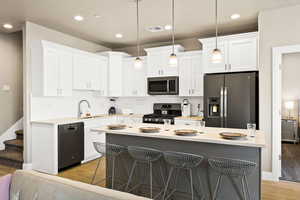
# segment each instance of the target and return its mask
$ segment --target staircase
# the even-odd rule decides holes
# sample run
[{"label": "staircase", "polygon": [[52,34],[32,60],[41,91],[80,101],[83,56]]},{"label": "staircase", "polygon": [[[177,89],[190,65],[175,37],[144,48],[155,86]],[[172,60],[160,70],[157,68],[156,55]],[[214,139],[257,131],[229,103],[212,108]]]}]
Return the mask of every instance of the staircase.
[{"label": "staircase", "polygon": [[16,137],[16,139],[10,140],[8,140],[4,142],[5,146],[5,149],[0,151],[0,165],[6,165],[14,168],[21,169],[23,164],[23,130],[17,130],[19,131],[15,131]]}]

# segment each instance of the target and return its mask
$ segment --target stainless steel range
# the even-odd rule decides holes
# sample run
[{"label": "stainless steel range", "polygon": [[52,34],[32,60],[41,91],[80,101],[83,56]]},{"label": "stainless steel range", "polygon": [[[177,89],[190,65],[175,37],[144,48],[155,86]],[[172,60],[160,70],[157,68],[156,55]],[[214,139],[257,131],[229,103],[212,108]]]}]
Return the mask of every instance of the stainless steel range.
[{"label": "stainless steel range", "polygon": [[149,123],[162,124],[164,123],[164,119],[169,119],[171,120],[171,124],[174,124],[175,118],[182,115],[181,104],[173,103],[155,103],[153,107],[154,113],[152,114],[148,114],[143,116],[143,123]]}]

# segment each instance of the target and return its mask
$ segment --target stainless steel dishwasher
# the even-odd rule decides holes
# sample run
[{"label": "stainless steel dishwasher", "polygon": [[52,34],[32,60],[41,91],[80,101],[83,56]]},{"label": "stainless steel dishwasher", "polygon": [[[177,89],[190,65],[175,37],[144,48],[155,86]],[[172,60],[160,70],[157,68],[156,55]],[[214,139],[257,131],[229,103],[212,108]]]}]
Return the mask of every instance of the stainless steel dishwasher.
[{"label": "stainless steel dishwasher", "polygon": [[84,158],[84,124],[85,123],[81,122],[80,123],[76,123],[61,125],[58,126],[58,170],[61,170],[68,167],[78,164],[82,163],[81,162]]}]

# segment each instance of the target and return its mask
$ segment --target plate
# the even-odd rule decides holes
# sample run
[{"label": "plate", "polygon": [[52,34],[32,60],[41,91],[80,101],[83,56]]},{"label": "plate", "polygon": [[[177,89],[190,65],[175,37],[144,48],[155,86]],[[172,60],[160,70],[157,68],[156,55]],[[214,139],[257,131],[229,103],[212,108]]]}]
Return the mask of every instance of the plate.
[{"label": "plate", "polygon": [[220,136],[225,139],[236,140],[238,140],[243,139],[247,137],[247,135],[242,133],[226,132],[222,132],[221,134],[220,132]]},{"label": "plate", "polygon": [[198,132],[197,130],[189,129],[182,129],[178,130],[174,130],[175,134],[179,136],[196,136]]},{"label": "plate", "polygon": [[114,130],[121,130],[126,128],[126,125],[122,124],[113,124],[106,126],[109,128],[107,129]]},{"label": "plate", "polygon": [[156,127],[141,127],[139,128],[141,132],[146,133],[158,133],[160,130],[160,128]]}]

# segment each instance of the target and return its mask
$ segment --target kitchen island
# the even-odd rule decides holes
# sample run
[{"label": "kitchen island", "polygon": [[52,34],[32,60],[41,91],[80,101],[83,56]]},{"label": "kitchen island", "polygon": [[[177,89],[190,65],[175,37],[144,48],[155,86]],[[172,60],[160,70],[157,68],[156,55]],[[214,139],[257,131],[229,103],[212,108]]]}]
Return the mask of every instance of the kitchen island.
[{"label": "kitchen island", "polygon": [[[209,167],[207,159],[219,157],[224,158],[245,160],[254,162],[258,165],[253,174],[248,177],[251,199],[261,199],[261,150],[265,145],[265,137],[264,133],[257,131],[256,137],[252,138],[248,137],[242,140],[227,140],[222,138],[218,133],[225,132],[230,132],[247,133],[247,130],[218,128],[202,128],[195,126],[187,126],[173,125],[166,127],[162,125],[133,124],[122,130],[110,130],[106,128],[96,128],[91,131],[106,132],[106,143],[115,144],[126,146],[138,146],[158,149],[161,151],[175,151],[195,154],[204,156],[205,158],[199,169],[198,169],[202,179],[205,198],[210,199],[214,190],[217,180],[218,175]],[[242,194],[236,191],[242,191],[241,186],[241,182],[237,179],[223,178],[221,188],[218,193],[218,199],[231,200],[240,199]],[[184,178],[179,180],[178,191],[174,197],[174,199],[188,199],[186,193],[189,192],[189,184],[188,179]],[[178,136],[173,132],[177,129],[195,129],[203,134],[198,133],[196,136]],[[141,127],[146,127],[151,126],[160,127],[161,131],[158,133],[141,133],[139,129]],[[127,173],[123,170],[117,167],[116,172],[117,176],[122,177],[119,179],[127,180]],[[111,163],[110,159],[107,159],[107,176],[110,176],[111,172]],[[132,164],[132,160],[129,155],[128,156],[124,156],[126,160],[126,165],[130,168]],[[166,162],[162,162],[164,166],[166,176],[169,167]],[[198,183],[196,183],[195,192],[200,193],[199,189],[200,187]],[[156,183],[161,180],[156,176]],[[196,180],[197,176],[193,179]],[[164,185],[160,183],[159,185]]]}]

